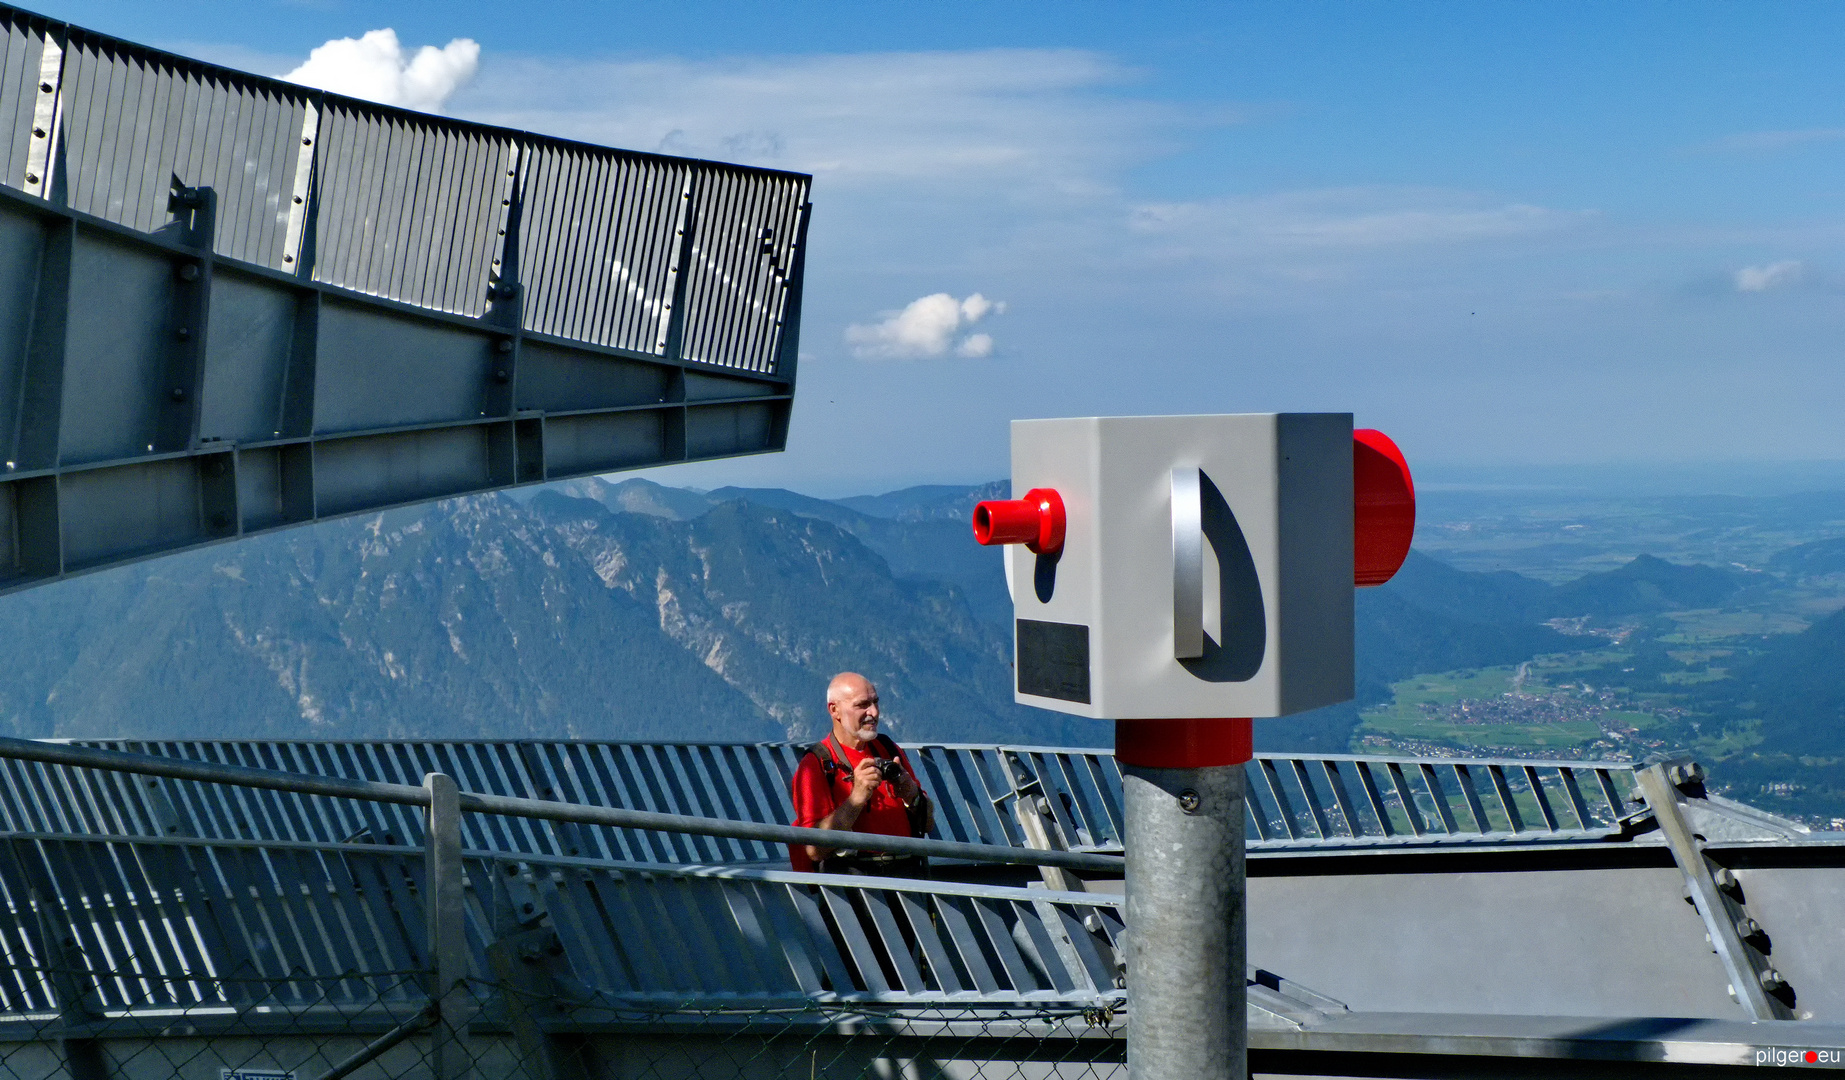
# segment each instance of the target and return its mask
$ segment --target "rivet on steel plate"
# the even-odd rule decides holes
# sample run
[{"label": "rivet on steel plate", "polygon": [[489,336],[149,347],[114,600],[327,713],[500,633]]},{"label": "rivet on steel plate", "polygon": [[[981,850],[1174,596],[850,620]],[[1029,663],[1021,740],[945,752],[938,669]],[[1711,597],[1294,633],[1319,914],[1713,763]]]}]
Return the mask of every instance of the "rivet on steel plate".
[{"label": "rivet on steel plate", "polygon": [[192,281],[197,279],[199,275],[199,269],[197,265],[192,263],[185,263],[180,266],[178,273],[182,280],[188,281]]},{"label": "rivet on steel plate", "polygon": [[1187,789],[1178,794],[1178,802],[1181,809],[1185,814],[1194,815],[1198,812],[1201,805],[1201,798],[1195,790]]},{"label": "rivet on steel plate", "polygon": [[25,178],[26,182],[35,184],[39,181],[39,177],[35,174],[31,173],[26,173]]},{"label": "rivet on steel plate", "polygon": [[[176,387],[171,392],[172,399],[175,401],[181,401],[185,400],[186,392],[183,388]],[[151,451],[151,443],[149,448]]]},{"label": "rivet on steel plate", "polygon": [[189,339],[190,333],[189,327],[181,326],[175,329],[175,336],[181,340]]},{"label": "rivet on steel plate", "polygon": [[53,91],[53,85],[47,82],[42,82],[39,87],[40,92],[48,93]]},{"label": "rivet on steel plate", "polygon": [[33,130],[34,137],[41,138],[47,137],[44,128],[35,127]]},{"label": "rivet on steel plate", "polygon": [[513,348],[513,342],[509,339],[500,339],[497,343],[497,348],[500,353],[510,353]]}]

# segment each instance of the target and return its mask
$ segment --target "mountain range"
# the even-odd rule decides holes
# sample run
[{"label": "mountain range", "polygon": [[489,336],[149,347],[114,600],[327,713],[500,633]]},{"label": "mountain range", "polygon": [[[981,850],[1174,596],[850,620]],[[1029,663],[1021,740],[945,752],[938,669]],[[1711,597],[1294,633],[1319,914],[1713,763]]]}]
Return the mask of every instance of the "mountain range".
[{"label": "mountain range", "polygon": [[[292,737],[564,737],[749,741],[816,737],[824,729],[823,684],[838,669],[861,670],[880,684],[893,734],[910,740],[1110,745],[1110,725],[1018,706],[1011,701],[1009,606],[997,553],[974,545],[965,522],[974,502],[1003,492],[1004,484],[920,488],[854,499],[820,500],[777,489],[678,490],[641,481],[582,480],[524,492],[456,500],[291,530],[87,576],[0,599],[0,633],[17,645],[0,687],[0,726],[29,736]],[[1390,684],[1413,674],[1514,662],[1571,646],[1544,618],[1666,610],[1750,587],[1746,574],[1646,560],[1558,587],[1510,573],[1467,573],[1415,552],[1393,582],[1358,596],[1356,702],[1257,725],[1259,747],[1343,753],[1362,706],[1388,699]]]}]

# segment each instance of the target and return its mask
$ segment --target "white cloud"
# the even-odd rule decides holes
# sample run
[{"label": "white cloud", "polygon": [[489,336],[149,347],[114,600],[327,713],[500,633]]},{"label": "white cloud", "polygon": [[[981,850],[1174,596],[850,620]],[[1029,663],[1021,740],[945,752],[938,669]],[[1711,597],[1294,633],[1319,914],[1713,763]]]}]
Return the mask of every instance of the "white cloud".
[{"label": "white cloud", "polygon": [[957,347],[956,352],[958,356],[973,358],[982,358],[990,355],[993,347],[993,340],[990,335],[982,333],[968,335]]},{"label": "white cloud", "polygon": [[1231,197],[1195,202],[1144,205],[1132,211],[1131,226],[1139,233],[1227,240],[1273,248],[1366,248],[1453,243],[1521,236],[1561,228],[1582,216],[1521,203],[1491,205],[1464,193],[1425,189],[1352,188],[1294,192],[1258,197]]},{"label": "white cloud", "polygon": [[1228,110],[1191,110],[1123,97],[1111,92],[1136,74],[1107,57],[1081,50],[1014,49],[953,52],[726,58],[708,61],[661,59],[592,62],[501,56],[455,107],[471,119],[635,149],[713,158],[815,173],[831,192],[843,186],[991,183],[1090,194],[1110,188],[1115,170],[1176,146],[1178,131],[1239,120]]},{"label": "white cloud", "polygon": [[947,293],[936,293],[916,299],[900,311],[887,312],[881,322],[869,325],[851,325],[844,336],[856,355],[862,358],[908,359],[944,356],[952,349],[957,356],[976,358],[990,356],[994,344],[991,336],[984,333],[969,334],[956,341],[957,336],[990,313],[1005,313],[1005,303],[990,301],[977,292],[959,301]]},{"label": "white cloud", "polygon": [[458,37],[443,47],[425,46],[408,56],[393,29],[369,30],[363,37],[334,39],[312,50],[308,60],[283,76],[289,81],[384,104],[431,112],[438,111],[452,94],[471,79],[477,72],[480,48],[476,41]]},{"label": "white cloud", "polygon": [[1805,264],[1798,260],[1785,260],[1761,266],[1745,267],[1736,271],[1734,275],[1735,288],[1740,292],[1762,292],[1799,283],[1805,275]]}]

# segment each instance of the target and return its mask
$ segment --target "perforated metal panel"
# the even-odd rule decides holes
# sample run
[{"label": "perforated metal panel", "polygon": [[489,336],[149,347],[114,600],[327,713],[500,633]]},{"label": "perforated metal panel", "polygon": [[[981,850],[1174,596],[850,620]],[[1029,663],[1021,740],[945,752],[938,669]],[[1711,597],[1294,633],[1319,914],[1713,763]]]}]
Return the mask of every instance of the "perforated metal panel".
[{"label": "perforated metal panel", "polygon": [[60,143],[63,150],[65,199],[70,208],[146,233],[167,224],[170,180],[177,175],[185,185],[210,187],[217,193],[220,223],[214,246],[221,255],[278,269],[284,269],[284,249],[304,114],[311,107],[309,90],[228,78],[111,41],[84,34],[71,34],[64,57]]},{"label": "perforated metal panel", "polygon": [[487,311],[489,278],[497,278],[519,139],[512,133],[435,125],[345,102],[328,102],[318,135],[325,152],[316,156],[316,235],[312,276],[318,281],[435,310],[479,317]]},{"label": "perforated metal panel", "polygon": [[536,147],[523,169],[524,210],[519,253],[527,289],[525,318],[528,330],[651,354],[665,352],[694,165],[667,159],[596,151],[591,148],[559,145]]}]

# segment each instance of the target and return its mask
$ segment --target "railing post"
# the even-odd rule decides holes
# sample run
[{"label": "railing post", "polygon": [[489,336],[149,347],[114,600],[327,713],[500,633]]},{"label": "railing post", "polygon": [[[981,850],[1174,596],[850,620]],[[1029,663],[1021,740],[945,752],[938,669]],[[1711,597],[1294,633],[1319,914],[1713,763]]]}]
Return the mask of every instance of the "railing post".
[{"label": "railing post", "polygon": [[466,1041],[473,1005],[467,981],[470,975],[469,951],[467,946],[458,786],[452,777],[438,771],[425,775],[424,787],[429,796],[425,834],[426,908],[431,976],[430,997],[439,1012],[433,1029],[432,1071],[435,1080],[459,1080],[472,1064]]}]

